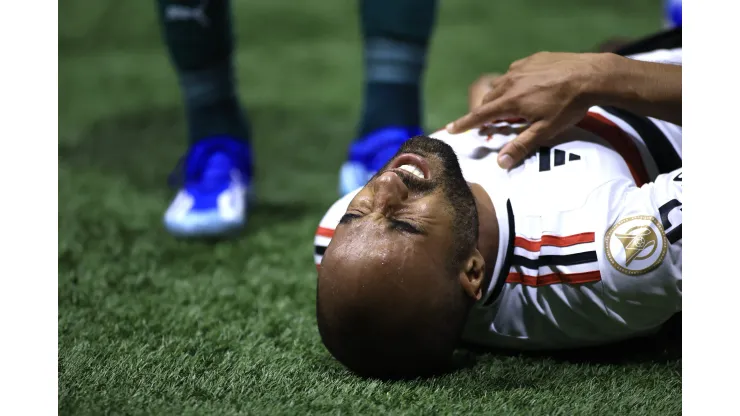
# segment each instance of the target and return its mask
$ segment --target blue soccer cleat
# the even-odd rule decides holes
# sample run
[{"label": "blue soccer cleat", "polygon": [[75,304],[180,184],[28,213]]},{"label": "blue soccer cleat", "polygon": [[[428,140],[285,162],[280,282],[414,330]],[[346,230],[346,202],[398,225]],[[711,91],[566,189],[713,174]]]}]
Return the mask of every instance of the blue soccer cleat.
[{"label": "blue soccer cleat", "polygon": [[246,142],[229,137],[220,136],[203,139],[192,145],[185,156],[181,159],[170,180],[179,182],[180,189],[164,215],[164,227],[172,234],[179,237],[206,238],[223,237],[236,233],[245,226],[247,213],[247,198],[252,176],[252,157],[250,145]]},{"label": "blue soccer cleat", "polygon": [[383,167],[398,151],[403,143],[412,137],[423,134],[421,128],[386,127],[375,131],[357,140],[351,144],[348,154],[348,159],[342,166],[340,170],[339,192],[343,196],[365,185],[379,169]]},{"label": "blue soccer cleat", "polygon": [[677,28],[682,27],[682,0],[664,0],[664,18],[665,22],[664,26],[667,28]]}]

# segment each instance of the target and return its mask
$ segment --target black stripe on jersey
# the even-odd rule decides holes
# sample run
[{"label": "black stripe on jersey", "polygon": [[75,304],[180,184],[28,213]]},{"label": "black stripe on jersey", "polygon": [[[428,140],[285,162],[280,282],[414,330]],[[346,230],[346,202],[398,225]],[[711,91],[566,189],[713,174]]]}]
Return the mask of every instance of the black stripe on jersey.
[{"label": "black stripe on jersey", "polygon": [[326,246],[317,246],[319,245],[315,246],[315,254],[318,255],[323,256],[327,248]]},{"label": "black stripe on jersey", "polygon": [[662,31],[657,33],[630,43],[619,48],[615,53],[622,56],[648,52],[660,49],[665,49],[682,48],[682,28],[678,27],[670,30]]},{"label": "black stripe on jersey", "polygon": [[672,144],[659,128],[646,117],[636,115],[628,111],[612,107],[601,107],[608,113],[619,118],[629,124],[639,135],[645,143],[649,152],[655,161],[660,173],[668,173],[682,166],[682,161]]},{"label": "black stripe on jersey", "polygon": [[565,152],[561,150],[555,148],[554,153],[554,166],[561,166],[561,165],[565,164]]},{"label": "black stripe on jersey", "polygon": [[[482,306],[489,306],[498,298],[503,288],[511,266],[514,249],[514,243],[516,234],[515,229],[515,224],[512,206],[510,200],[507,200],[507,212],[509,227],[509,234],[507,250],[503,260],[503,264],[500,273],[495,282],[495,286],[488,297],[482,304]],[[487,276],[482,285],[483,288],[488,288],[491,280],[494,276]]]},{"label": "black stripe on jersey", "polygon": [[567,266],[588,263],[597,261],[597,255],[595,251],[590,251],[588,252],[584,252],[565,255],[544,255],[540,256],[536,259],[531,259],[518,255],[514,255],[512,261],[512,265],[516,266],[517,265],[536,270],[540,267],[547,266]]},{"label": "black stripe on jersey", "polygon": [[672,231],[666,232],[666,236],[671,244],[675,244],[678,241],[682,239],[682,224],[678,224]]},{"label": "black stripe on jersey", "polygon": [[550,160],[550,154],[551,148],[547,147],[541,147],[539,150],[539,171],[541,172],[545,171],[549,171],[551,167]]},{"label": "black stripe on jersey", "polygon": [[671,244],[674,244],[682,238],[682,224],[673,225],[668,217],[670,213],[677,208],[682,211],[682,203],[675,199],[673,199],[659,207],[659,211],[662,225],[665,231],[666,236]]}]

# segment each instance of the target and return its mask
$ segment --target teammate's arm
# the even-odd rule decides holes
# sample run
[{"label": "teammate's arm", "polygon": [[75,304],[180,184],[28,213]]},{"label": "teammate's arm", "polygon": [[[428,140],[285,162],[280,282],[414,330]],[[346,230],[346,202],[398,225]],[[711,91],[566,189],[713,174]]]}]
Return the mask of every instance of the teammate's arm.
[{"label": "teammate's arm", "polygon": [[506,74],[488,80],[485,86],[489,91],[480,98],[474,98],[479,104],[467,114],[447,126],[448,132],[456,134],[495,120],[514,118],[522,118],[531,123],[529,127],[501,150],[498,161],[502,168],[511,168],[522,160],[540,144],[579,122],[583,118],[590,107],[598,105],[619,107],[641,115],[663,119],[681,125],[681,65],[644,62],[608,53],[557,53],[541,52],[513,63]]},{"label": "teammate's arm", "polygon": [[648,62],[627,58],[612,54],[601,54],[605,60],[610,62],[605,66],[609,69],[599,76],[593,78],[591,83],[584,90],[584,99],[596,106],[612,106],[621,108],[646,117],[651,117],[667,121],[677,125],[682,125],[682,66],[678,65]]}]

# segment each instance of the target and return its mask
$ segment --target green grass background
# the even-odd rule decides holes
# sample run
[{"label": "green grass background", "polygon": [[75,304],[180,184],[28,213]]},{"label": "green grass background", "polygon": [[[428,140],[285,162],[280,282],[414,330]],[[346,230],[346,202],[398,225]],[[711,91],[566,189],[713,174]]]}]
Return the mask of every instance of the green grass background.
[{"label": "green grass background", "polygon": [[[58,393],[60,414],[146,414],[169,415],[232,414],[494,414],[517,415],[560,414],[680,414],[681,404],[680,358],[666,354],[663,346],[628,346],[560,356],[552,355],[483,354],[455,373],[433,379],[410,382],[383,382],[358,379],[339,366],[321,346],[314,319],[315,269],[312,262],[312,238],[318,219],[336,196],[337,171],[355,127],[361,102],[361,46],[354,0],[289,1],[285,0],[235,1],[239,89],[254,125],[258,200],[243,238],[219,244],[183,242],[170,238],[162,229],[161,216],[172,194],[166,187],[166,176],[185,147],[185,135],[179,91],[161,41],[152,1],[68,0],[59,4],[59,238]],[[662,25],[659,0],[526,0],[508,1],[442,0],[425,83],[426,125],[434,129],[464,113],[467,85],[483,71],[504,71],[510,62],[539,50],[585,51],[611,36],[640,36],[656,30]]]}]

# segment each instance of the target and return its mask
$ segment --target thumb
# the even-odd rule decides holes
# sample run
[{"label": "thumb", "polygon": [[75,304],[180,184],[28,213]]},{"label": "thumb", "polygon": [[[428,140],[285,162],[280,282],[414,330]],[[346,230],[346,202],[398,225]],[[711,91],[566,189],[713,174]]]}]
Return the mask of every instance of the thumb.
[{"label": "thumb", "polygon": [[541,120],[533,124],[520,134],[513,140],[505,145],[500,152],[498,156],[498,163],[501,168],[506,169],[510,169],[522,161],[537,147],[546,140],[550,138],[553,128],[548,122]]}]

